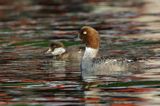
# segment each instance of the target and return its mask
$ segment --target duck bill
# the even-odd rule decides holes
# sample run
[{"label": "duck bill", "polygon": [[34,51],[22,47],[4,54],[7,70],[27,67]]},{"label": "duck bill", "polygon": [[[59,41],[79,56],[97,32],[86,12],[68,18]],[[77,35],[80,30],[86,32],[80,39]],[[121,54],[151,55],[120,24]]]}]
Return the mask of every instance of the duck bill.
[{"label": "duck bill", "polygon": [[80,36],[78,33],[77,37],[74,38],[75,41],[80,41],[82,40],[78,37]]},{"label": "duck bill", "polygon": [[83,37],[82,37],[80,33],[78,33],[78,41],[81,41],[79,42],[84,43]]}]

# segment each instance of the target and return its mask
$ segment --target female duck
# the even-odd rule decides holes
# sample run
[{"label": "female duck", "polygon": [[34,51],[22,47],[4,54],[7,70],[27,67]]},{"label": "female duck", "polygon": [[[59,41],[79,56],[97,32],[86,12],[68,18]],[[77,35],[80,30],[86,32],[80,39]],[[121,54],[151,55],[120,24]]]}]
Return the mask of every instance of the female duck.
[{"label": "female duck", "polygon": [[85,26],[81,28],[80,33],[80,38],[83,42],[86,45],[84,54],[81,60],[81,66],[82,76],[83,78],[86,77],[94,75],[103,75],[118,74],[120,72],[128,71],[131,64],[133,65],[132,62],[132,60],[123,59],[121,58],[117,59],[101,57],[100,58],[96,58],[97,54],[99,50],[100,44],[100,37],[98,32],[93,28],[89,26]]}]

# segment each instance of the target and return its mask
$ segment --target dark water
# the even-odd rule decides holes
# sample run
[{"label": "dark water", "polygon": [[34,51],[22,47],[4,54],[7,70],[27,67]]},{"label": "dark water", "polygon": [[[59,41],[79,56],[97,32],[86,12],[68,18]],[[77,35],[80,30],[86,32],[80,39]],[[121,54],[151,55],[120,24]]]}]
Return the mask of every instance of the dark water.
[{"label": "dark water", "polygon": [[[19,106],[55,106],[62,105],[69,106],[73,105],[118,106],[160,106],[160,47],[160,0],[86,0],[88,1],[72,0],[68,1],[62,0],[44,0],[34,1],[28,0],[25,1],[21,0],[17,1],[0,0],[0,7],[0,105]],[[48,49],[48,45],[51,40],[59,40],[64,42],[66,46],[74,45],[78,45],[76,39],[78,30],[85,25],[89,25],[94,27],[101,33],[101,50],[103,55],[110,56],[134,56],[145,59],[146,68],[143,73],[138,73],[122,76],[100,76],[97,82],[89,83],[82,81],[80,78],[79,62],[67,60],[68,61],[56,60],[51,57],[44,54],[44,52]]]}]

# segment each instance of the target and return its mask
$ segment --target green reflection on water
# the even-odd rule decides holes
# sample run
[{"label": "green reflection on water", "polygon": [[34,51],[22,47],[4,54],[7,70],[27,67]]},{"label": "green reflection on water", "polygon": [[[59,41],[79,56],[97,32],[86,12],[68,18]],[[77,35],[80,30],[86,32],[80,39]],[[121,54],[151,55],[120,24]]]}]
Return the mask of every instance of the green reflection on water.
[{"label": "green reflection on water", "polygon": [[43,106],[45,105],[39,104],[34,105],[26,104],[17,104],[13,105],[8,105],[11,106]]},{"label": "green reflection on water", "polygon": [[[48,47],[50,42],[47,40],[36,40],[32,41],[24,41],[15,43],[10,45],[11,46],[33,46],[44,47]],[[62,41],[65,46],[69,46],[76,45],[80,44],[80,42],[76,41]]]}]

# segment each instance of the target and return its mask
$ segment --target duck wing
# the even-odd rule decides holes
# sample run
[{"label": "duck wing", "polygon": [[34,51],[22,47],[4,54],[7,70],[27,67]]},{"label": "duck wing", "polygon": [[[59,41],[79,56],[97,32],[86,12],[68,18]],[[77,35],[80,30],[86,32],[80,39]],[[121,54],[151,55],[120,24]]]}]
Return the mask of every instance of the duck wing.
[{"label": "duck wing", "polygon": [[[96,73],[100,75],[111,74],[116,73],[117,75],[117,72],[122,72],[127,71],[133,73],[139,73],[143,72],[142,67],[143,69],[143,62],[140,61],[136,59],[119,58],[114,58],[108,57],[103,56],[105,57],[95,58],[92,60],[93,69],[96,69]],[[108,71],[103,71],[106,70]]]},{"label": "duck wing", "polygon": [[117,62],[124,63],[130,63],[138,61],[135,59],[119,58],[117,58],[102,56],[104,57],[94,58],[93,60],[93,64],[97,64],[106,63],[113,63]]}]

